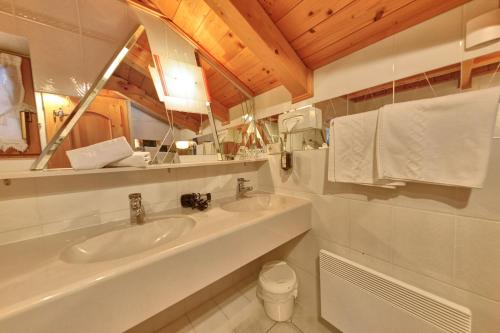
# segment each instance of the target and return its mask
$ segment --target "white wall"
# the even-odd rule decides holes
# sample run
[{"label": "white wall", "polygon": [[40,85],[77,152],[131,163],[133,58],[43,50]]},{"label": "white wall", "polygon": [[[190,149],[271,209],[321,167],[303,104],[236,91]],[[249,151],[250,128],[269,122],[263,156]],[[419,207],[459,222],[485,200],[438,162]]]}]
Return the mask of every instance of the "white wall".
[{"label": "white wall", "polygon": [[[279,155],[273,155],[269,163],[262,166],[258,176],[260,189],[308,198],[313,202],[312,230],[287,246],[282,255],[294,266],[299,278],[299,303],[309,311],[310,320],[319,320],[319,301],[318,250],[325,249],[467,307],[472,311],[473,333],[496,332],[500,326],[500,209],[497,201],[500,196],[500,140],[493,139],[493,154],[484,188],[471,190],[423,184],[411,184],[396,190],[379,189],[365,186],[325,182],[325,194],[314,194],[322,188],[314,185],[308,180],[318,172],[307,167],[293,171],[293,176],[281,170],[279,164]],[[301,154],[315,153],[313,151],[305,151]]]},{"label": "white wall", "polygon": [[[132,105],[131,109],[132,117],[132,127],[133,139],[160,140],[162,140],[165,135],[168,131],[170,127],[169,125],[150,116],[133,105]],[[170,135],[165,144],[169,145],[173,142]]]},{"label": "white wall", "polygon": [[181,194],[196,192],[211,192],[214,199],[235,195],[237,178],[242,176],[257,184],[257,164],[249,163],[245,165],[218,166],[164,170],[153,170],[76,176],[48,177],[33,179],[14,179],[9,187],[0,182],[0,244],[2,244],[112,221],[127,218],[129,214],[128,194],[141,191],[147,212],[152,212],[178,208]]},{"label": "white wall", "polygon": [[[289,245],[282,253],[296,270],[299,278],[299,301],[309,308],[311,320],[319,320],[319,301],[318,250],[325,249],[345,257],[470,308],[473,316],[473,333],[497,332],[500,325],[500,215],[498,200],[500,196],[500,141],[494,138],[488,176],[483,189],[466,190],[457,188],[417,184],[410,184],[402,189],[390,190],[327,182],[325,195],[317,194],[302,180],[310,178],[310,168],[295,171],[293,178],[279,169],[279,156],[272,156],[270,163],[259,170],[259,188],[310,198],[313,203],[313,230]],[[463,22],[471,17],[498,6],[498,1],[476,0],[321,68],[315,71],[315,96],[305,103],[320,101],[480,55],[500,50],[500,42],[466,53],[462,46]],[[267,115],[280,109],[292,106],[282,87],[256,97],[258,115]]]},{"label": "white wall", "polygon": [[464,50],[463,42],[465,22],[471,18],[498,7],[498,0],[475,0],[369,46],[337,61],[324,66],[314,71],[314,96],[307,100],[291,105],[291,95],[281,86],[255,97],[255,102],[257,118],[261,118],[286,111],[292,108],[325,100],[394,80],[402,78],[500,50],[500,41],[491,44],[471,51]]}]

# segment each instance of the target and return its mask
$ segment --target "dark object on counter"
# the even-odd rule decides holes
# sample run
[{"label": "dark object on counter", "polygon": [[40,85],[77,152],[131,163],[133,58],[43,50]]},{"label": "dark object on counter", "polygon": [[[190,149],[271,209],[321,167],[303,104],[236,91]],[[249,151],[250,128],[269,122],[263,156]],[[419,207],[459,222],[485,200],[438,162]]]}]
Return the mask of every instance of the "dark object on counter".
[{"label": "dark object on counter", "polygon": [[187,208],[197,209],[201,211],[207,209],[211,200],[211,194],[209,193],[204,194],[196,193],[193,193],[189,194],[185,194],[181,195],[181,203],[182,207]]},{"label": "dark object on counter", "polygon": [[292,153],[285,151],[284,150],[281,154],[281,168],[284,170],[288,170],[292,168]]}]

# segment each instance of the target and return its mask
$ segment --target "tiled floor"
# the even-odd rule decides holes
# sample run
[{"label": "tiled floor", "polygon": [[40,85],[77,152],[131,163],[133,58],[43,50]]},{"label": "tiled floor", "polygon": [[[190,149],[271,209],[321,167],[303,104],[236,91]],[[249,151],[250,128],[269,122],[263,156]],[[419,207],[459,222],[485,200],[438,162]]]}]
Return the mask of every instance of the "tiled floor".
[{"label": "tiled floor", "polygon": [[306,313],[299,303],[296,305],[294,315],[291,322],[287,322],[277,323],[268,318],[264,311],[261,301],[256,297],[256,279],[252,277],[244,280],[234,287],[229,289],[179,318],[175,321],[157,332],[158,333],[326,333],[331,331],[318,323],[316,319]]}]

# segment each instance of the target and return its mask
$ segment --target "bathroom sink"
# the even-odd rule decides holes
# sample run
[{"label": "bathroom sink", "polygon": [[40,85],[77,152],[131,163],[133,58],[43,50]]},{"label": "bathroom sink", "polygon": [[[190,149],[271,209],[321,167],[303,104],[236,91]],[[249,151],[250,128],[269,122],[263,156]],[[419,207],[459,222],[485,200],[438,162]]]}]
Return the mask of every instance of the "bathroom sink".
[{"label": "bathroom sink", "polygon": [[121,258],[145,251],[172,241],[188,233],[196,224],[195,220],[187,216],[166,216],[141,225],[136,225],[121,229],[111,231],[92,237],[70,247],[61,253],[61,260],[71,263],[86,263],[103,261]]},{"label": "bathroom sink", "polygon": [[248,194],[241,198],[231,202],[221,205],[221,209],[231,212],[254,212],[280,209],[285,204],[287,198],[282,196],[271,194]]}]

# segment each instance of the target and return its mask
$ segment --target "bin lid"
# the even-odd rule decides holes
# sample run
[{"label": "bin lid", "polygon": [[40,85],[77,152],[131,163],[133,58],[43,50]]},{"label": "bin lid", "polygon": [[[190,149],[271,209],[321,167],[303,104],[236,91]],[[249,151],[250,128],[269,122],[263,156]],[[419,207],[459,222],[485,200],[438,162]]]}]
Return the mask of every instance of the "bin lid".
[{"label": "bin lid", "polygon": [[296,288],[297,282],[296,274],[290,266],[286,262],[282,261],[272,261],[263,265],[262,269],[259,275],[259,281],[262,288],[266,291],[277,294],[286,293],[292,291]]}]

